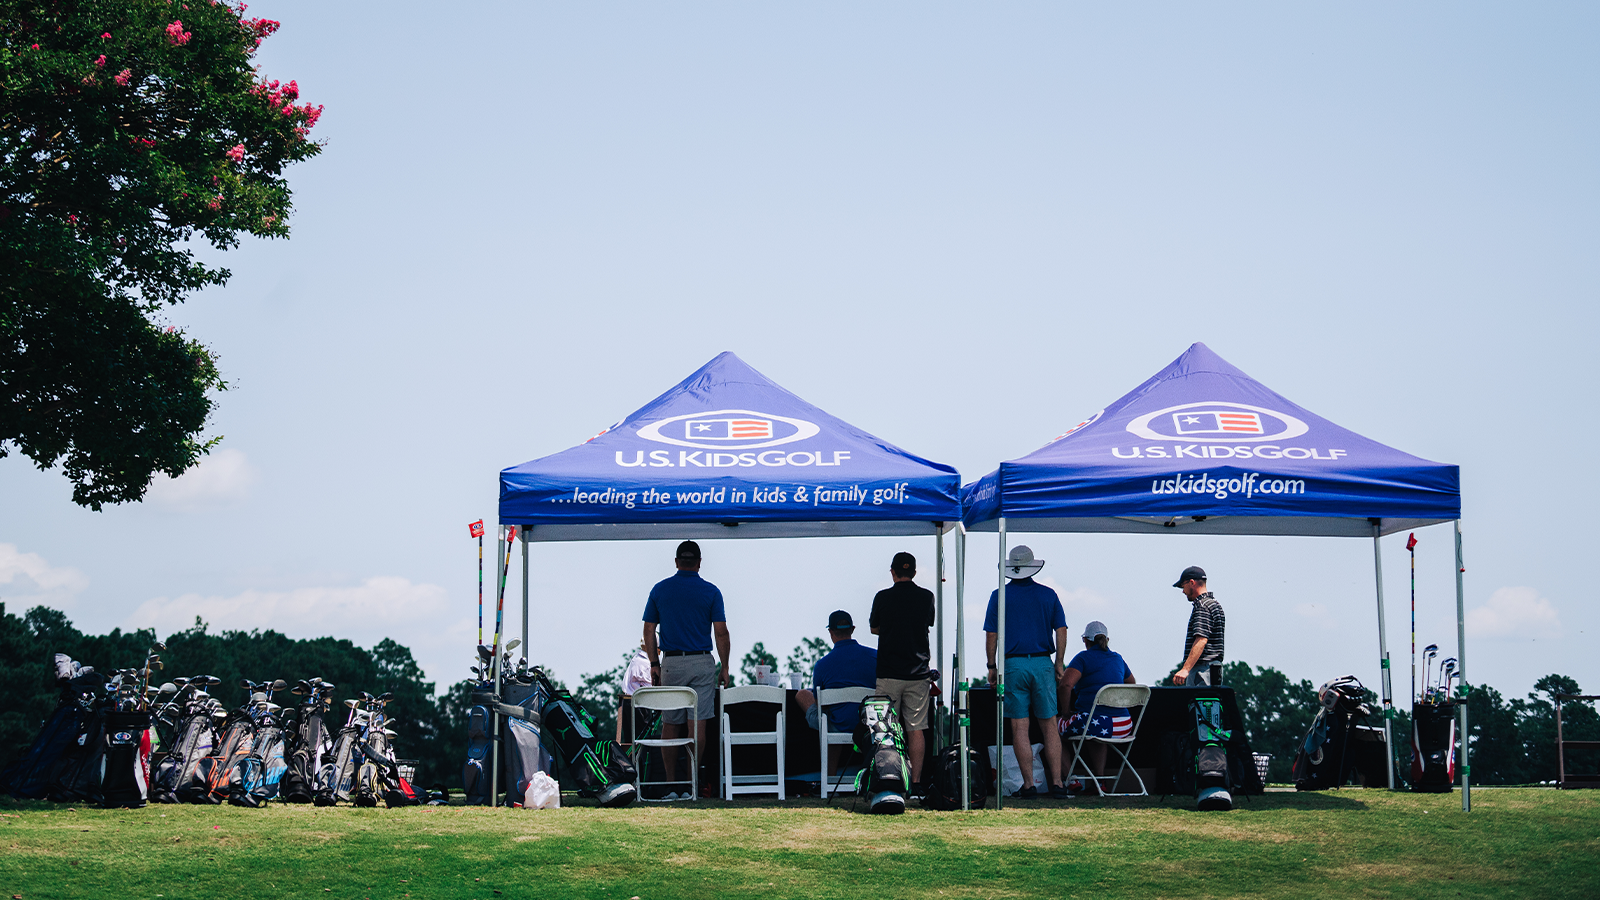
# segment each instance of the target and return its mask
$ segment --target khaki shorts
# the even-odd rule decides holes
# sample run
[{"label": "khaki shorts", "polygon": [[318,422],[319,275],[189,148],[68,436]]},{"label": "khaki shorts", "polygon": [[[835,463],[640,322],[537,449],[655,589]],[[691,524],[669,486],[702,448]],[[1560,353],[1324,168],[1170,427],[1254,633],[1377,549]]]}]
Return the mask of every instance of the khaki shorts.
[{"label": "khaki shorts", "polygon": [[[712,653],[688,656],[666,656],[662,657],[661,682],[663,686],[686,686],[694,688],[697,694],[696,720],[708,720],[715,717],[718,665]],[[670,710],[662,713],[662,721],[669,724],[683,724],[686,720],[687,710]]]},{"label": "khaki shorts", "polygon": [[921,730],[928,727],[930,706],[930,681],[926,678],[906,680],[899,679],[877,678],[875,689],[877,693],[890,698],[905,730]]}]

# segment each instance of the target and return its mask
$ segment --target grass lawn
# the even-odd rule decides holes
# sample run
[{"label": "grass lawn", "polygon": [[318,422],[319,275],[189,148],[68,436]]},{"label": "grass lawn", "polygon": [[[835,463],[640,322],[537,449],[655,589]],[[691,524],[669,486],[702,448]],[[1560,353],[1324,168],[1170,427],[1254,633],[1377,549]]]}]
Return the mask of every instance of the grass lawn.
[{"label": "grass lawn", "polygon": [[1473,813],[1462,814],[1459,795],[1417,795],[1355,790],[1314,794],[1272,793],[1246,801],[1231,813],[1198,813],[1179,800],[1016,802],[1000,813],[928,813],[879,818],[852,811],[850,802],[648,804],[602,811],[581,800],[557,812],[439,806],[391,810],[163,806],[120,812],[0,799],[0,897],[201,900],[248,897],[359,898],[513,898],[830,897],[1271,898],[1600,897],[1600,793],[1526,789],[1475,790]]}]

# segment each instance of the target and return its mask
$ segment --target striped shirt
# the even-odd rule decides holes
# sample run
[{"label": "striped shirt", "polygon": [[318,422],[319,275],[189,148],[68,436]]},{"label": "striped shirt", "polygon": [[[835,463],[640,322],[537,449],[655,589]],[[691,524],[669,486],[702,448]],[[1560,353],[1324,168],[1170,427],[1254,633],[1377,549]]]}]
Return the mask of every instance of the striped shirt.
[{"label": "striped shirt", "polygon": [[1204,592],[1194,599],[1191,616],[1188,622],[1182,659],[1186,659],[1196,639],[1205,638],[1207,643],[1196,666],[1206,666],[1223,661],[1224,651],[1225,615],[1223,609],[1211,592]]}]

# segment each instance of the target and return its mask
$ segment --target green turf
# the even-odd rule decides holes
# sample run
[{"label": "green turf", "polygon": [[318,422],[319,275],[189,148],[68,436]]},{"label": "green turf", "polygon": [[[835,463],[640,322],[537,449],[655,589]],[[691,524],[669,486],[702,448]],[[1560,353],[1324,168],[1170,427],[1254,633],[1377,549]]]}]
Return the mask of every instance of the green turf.
[{"label": "green turf", "polygon": [[1357,790],[1312,794],[1274,793],[1244,802],[1232,813],[1198,813],[1179,801],[1016,803],[1000,813],[909,813],[900,817],[873,817],[851,810],[851,802],[653,804],[602,811],[583,801],[556,812],[450,807],[385,810],[163,806],[122,812],[0,800],[0,898],[315,898],[522,898],[829,897],[1271,898],[1600,897],[1600,793],[1498,788],[1474,792],[1474,812],[1462,814],[1459,795],[1416,795]]}]

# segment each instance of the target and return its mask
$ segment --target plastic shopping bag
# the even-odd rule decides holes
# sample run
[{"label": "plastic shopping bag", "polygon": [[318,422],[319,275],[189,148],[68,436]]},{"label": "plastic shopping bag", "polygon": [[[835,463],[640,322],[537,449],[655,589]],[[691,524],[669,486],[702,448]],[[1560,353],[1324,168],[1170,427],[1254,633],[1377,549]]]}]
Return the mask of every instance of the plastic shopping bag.
[{"label": "plastic shopping bag", "polygon": [[525,786],[524,809],[560,809],[560,791],[558,783],[548,774],[542,771],[534,773]]}]

